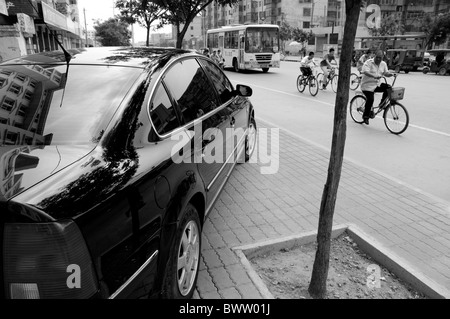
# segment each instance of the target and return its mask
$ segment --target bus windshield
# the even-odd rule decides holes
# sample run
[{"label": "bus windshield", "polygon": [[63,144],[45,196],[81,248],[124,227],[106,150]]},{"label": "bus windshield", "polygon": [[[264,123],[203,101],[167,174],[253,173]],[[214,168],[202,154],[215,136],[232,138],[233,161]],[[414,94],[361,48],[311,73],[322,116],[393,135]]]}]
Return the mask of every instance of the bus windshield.
[{"label": "bus windshield", "polygon": [[262,52],[273,53],[277,53],[279,50],[278,36],[279,36],[277,28],[270,28],[252,27],[247,29],[245,51],[248,53],[255,53]]}]

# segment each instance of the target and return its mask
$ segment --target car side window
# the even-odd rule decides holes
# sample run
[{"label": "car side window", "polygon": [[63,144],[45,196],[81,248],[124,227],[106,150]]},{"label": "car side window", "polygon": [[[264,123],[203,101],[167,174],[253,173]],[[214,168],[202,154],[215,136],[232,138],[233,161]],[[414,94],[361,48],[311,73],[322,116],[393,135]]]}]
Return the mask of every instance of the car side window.
[{"label": "car side window", "polygon": [[159,135],[163,135],[168,133],[180,126],[175,110],[171,102],[163,85],[161,83],[155,91],[154,96],[150,105],[150,115],[155,128]]},{"label": "car side window", "polygon": [[233,86],[225,75],[218,66],[211,62],[203,59],[200,60],[205,69],[206,73],[210,76],[213,83],[219,95],[222,104],[228,102],[234,95],[232,94],[233,90]]},{"label": "car side window", "polygon": [[174,65],[168,72],[164,78],[164,82],[169,90],[172,96],[177,103],[180,111],[186,124],[204,115],[213,110],[217,107],[217,98],[213,88],[208,78],[198,63],[195,59],[186,59]]}]

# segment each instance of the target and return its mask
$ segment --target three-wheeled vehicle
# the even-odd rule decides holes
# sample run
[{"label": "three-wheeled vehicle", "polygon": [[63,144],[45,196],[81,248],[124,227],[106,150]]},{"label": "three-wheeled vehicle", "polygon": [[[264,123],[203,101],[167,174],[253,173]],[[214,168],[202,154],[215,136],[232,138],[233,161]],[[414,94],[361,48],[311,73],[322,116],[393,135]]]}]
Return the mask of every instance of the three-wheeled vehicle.
[{"label": "three-wheeled vehicle", "polygon": [[444,75],[450,72],[450,49],[435,49],[427,51],[430,55],[430,60],[429,67],[425,67],[424,66],[423,73],[427,74],[429,72],[434,72],[437,74]]},{"label": "three-wheeled vehicle", "polygon": [[388,68],[393,70],[398,73],[403,70],[405,73],[409,73],[409,71],[417,71],[419,67],[423,67],[423,62],[424,52],[420,50],[410,49],[388,49],[386,55]]}]

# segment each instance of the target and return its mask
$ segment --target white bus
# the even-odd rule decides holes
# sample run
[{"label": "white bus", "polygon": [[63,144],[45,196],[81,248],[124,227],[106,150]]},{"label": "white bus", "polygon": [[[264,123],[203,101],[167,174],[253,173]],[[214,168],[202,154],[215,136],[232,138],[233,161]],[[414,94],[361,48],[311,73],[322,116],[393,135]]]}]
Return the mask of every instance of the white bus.
[{"label": "white bus", "polygon": [[255,25],[238,25],[226,26],[216,29],[211,29],[207,31],[207,47],[211,53],[214,51],[221,50],[225,67],[232,67],[237,72],[241,70],[261,68],[263,72],[267,72],[271,68],[280,68],[280,50],[279,25],[263,24],[257,24]]}]

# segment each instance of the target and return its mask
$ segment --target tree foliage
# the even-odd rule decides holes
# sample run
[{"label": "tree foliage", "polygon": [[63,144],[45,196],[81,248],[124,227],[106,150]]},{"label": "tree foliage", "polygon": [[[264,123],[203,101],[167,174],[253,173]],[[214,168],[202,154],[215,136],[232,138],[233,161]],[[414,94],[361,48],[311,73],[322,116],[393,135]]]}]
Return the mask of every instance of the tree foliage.
[{"label": "tree foliage", "polygon": [[162,17],[164,23],[174,25],[177,33],[176,36],[177,40],[176,45],[177,49],[182,47],[183,39],[189,27],[189,26],[196,16],[200,15],[207,6],[214,2],[216,5],[223,6],[238,4],[239,0],[149,0],[149,1],[157,4],[168,11]]},{"label": "tree foliage", "polygon": [[125,46],[130,45],[131,33],[128,29],[128,25],[127,23],[114,18],[110,18],[104,22],[98,22],[94,27],[96,35],[103,46]]},{"label": "tree foliage", "polygon": [[[159,19],[164,13],[165,15],[166,10],[157,4],[154,3],[147,0],[116,0],[115,5],[120,11],[119,19],[130,24],[137,23],[146,29],[147,33],[146,40],[146,45],[149,46],[149,41],[150,29],[153,23]],[[159,26],[161,26],[163,22],[159,22]]]},{"label": "tree foliage", "polygon": [[314,34],[311,30],[309,31],[304,31],[304,30],[297,27],[292,30],[292,38],[296,41],[304,44],[306,42],[310,40],[314,35]]},{"label": "tree foliage", "polygon": [[450,14],[448,13],[446,14],[440,14],[436,16],[433,16],[429,14],[424,16],[422,23],[422,31],[427,35],[427,40],[426,47],[431,48],[433,44],[437,46],[445,42],[450,34]]},{"label": "tree foliage", "polygon": [[279,33],[281,42],[282,41],[287,41],[291,39],[292,39],[292,35],[293,27],[290,25],[285,21],[283,21],[280,26]]},{"label": "tree foliage", "polygon": [[391,15],[386,18],[382,19],[381,22],[380,28],[372,28],[368,29],[369,32],[371,36],[384,36],[391,35],[402,34],[404,30],[404,26],[403,23],[396,18],[395,15]]}]

